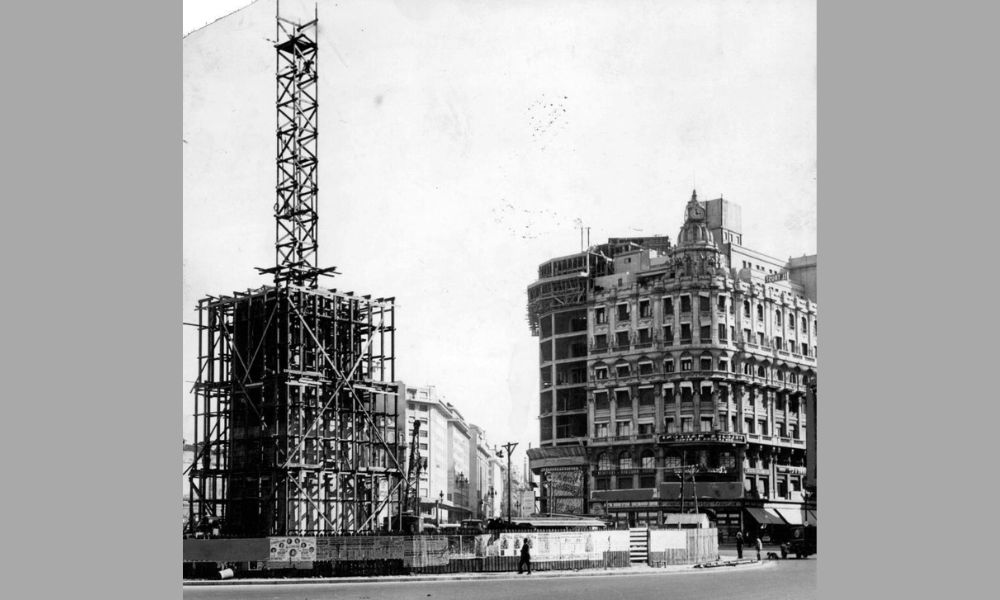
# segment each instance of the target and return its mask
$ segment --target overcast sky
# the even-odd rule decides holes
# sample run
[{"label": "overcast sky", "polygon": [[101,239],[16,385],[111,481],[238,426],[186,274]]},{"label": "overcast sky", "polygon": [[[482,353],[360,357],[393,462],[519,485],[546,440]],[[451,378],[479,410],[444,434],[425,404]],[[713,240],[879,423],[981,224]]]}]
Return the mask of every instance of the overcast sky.
[{"label": "overcast sky", "polygon": [[[580,251],[578,223],[590,226],[594,244],[612,236],[663,234],[676,238],[694,181],[702,198],[724,197],[741,205],[745,245],[780,258],[816,253],[816,19],[814,2],[799,0],[707,1],[445,0],[426,2],[340,0],[320,3],[320,266],[337,266],[342,273],[329,287],[398,298],[398,377],[412,385],[433,384],[495,443],[514,440],[538,446],[538,346],[526,323],[526,288],[545,259]],[[202,29],[196,29],[249,3],[186,1],[184,53],[184,260],[183,321],[192,321],[197,298],[266,284],[252,267],[273,265],[274,113],[274,0],[261,0]],[[196,336],[184,329],[184,415],[191,413],[190,382],[196,377]],[[285,0],[290,13],[313,5]],[[192,437],[190,417],[184,417],[185,437]]]}]

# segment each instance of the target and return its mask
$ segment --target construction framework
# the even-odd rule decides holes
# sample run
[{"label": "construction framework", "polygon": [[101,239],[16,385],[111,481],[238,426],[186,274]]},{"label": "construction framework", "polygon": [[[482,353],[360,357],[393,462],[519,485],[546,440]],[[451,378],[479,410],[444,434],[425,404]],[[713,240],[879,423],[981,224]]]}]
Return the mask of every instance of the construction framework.
[{"label": "construction framework", "polygon": [[194,385],[196,458],[189,472],[190,486],[188,527],[193,533],[211,522],[221,535],[252,536],[323,535],[381,530],[384,517],[399,513],[405,431],[404,388],[395,381],[395,299],[363,296],[317,287],[319,276],[336,274],[335,268],[317,269],[318,245],[317,17],[301,25],[277,16],[277,155],[275,267],[257,270],[274,276],[274,284],[227,296],[202,298],[197,305],[199,375]]}]

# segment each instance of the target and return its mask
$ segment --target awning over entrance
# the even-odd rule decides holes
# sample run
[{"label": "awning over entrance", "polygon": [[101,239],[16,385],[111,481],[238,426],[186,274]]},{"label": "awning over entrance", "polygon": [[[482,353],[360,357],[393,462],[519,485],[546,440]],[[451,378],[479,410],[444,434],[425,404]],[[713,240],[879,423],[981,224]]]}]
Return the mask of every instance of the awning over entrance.
[{"label": "awning over entrance", "polygon": [[798,526],[803,525],[803,509],[797,508],[777,508],[775,509],[779,514],[789,525]]},{"label": "awning over entrance", "polygon": [[785,521],[778,515],[767,511],[761,508],[753,507],[747,507],[746,510],[760,525],[785,525]]}]

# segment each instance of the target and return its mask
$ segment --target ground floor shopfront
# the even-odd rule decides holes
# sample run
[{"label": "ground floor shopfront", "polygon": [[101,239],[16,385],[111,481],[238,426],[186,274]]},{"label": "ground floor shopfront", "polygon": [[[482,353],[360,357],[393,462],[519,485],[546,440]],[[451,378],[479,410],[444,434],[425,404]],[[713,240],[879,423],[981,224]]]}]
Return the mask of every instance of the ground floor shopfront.
[{"label": "ground floor shopfront", "polygon": [[816,506],[811,504],[798,502],[766,502],[740,499],[733,501],[721,501],[701,500],[696,510],[691,500],[682,508],[679,501],[650,500],[646,501],[596,501],[591,504],[593,513],[600,515],[616,527],[665,527],[670,514],[698,512],[706,515],[712,527],[718,528],[721,543],[733,543],[737,532],[754,535],[761,534],[766,542],[784,541],[794,527],[817,524]]}]

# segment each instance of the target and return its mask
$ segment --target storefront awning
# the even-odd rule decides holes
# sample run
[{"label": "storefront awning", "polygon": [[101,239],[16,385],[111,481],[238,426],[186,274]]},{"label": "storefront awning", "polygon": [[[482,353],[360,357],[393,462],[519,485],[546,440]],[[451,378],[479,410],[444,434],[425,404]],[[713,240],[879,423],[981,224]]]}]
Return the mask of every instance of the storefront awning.
[{"label": "storefront awning", "polygon": [[785,521],[778,515],[767,511],[761,508],[751,507],[747,507],[746,510],[759,525],[785,525]]},{"label": "storefront awning", "polygon": [[776,510],[779,514],[789,525],[798,526],[803,525],[803,510],[799,508],[776,508]]}]

